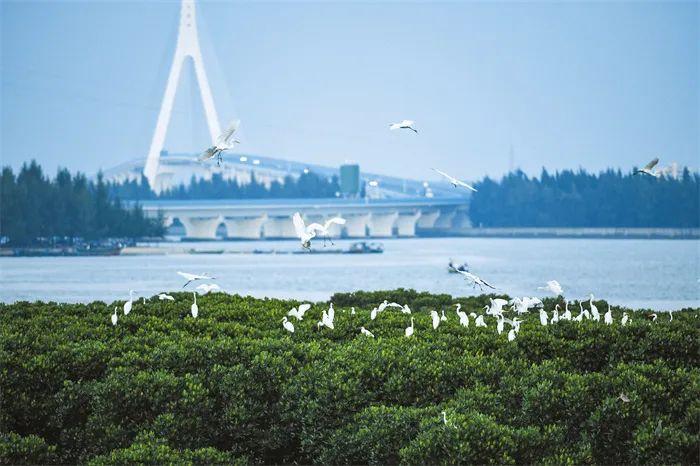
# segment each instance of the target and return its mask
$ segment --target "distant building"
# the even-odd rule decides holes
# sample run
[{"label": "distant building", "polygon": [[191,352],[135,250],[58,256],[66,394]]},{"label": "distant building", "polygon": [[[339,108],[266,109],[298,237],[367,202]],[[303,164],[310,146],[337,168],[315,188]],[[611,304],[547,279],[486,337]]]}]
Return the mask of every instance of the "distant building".
[{"label": "distant building", "polygon": [[340,166],[340,192],[343,197],[358,197],[360,190],[360,168],[358,164],[345,164]]}]

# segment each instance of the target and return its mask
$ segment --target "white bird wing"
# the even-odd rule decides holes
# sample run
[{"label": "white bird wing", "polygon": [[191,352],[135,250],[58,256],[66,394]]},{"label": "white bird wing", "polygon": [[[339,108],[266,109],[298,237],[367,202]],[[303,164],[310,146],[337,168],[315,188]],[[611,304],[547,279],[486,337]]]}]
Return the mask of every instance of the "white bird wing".
[{"label": "white bird wing", "polygon": [[455,183],[470,190],[474,192],[477,192],[477,189],[476,189],[470,185],[460,180],[455,180]]},{"label": "white bird wing", "polygon": [[508,304],[508,301],[504,299],[498,298],[497,298],[493,300],[493,302],[494,304],[500,307],[502,307]]},{"label": "white bird wing", "polygon": [[339,217],[333,217],[325,222],[324,227],[325,230],[328,230],[329,227],[334,224],[343,225],[346,223],[346,219]]},{"label": "white bird wing", "polygon": [[392,123],[394,124],[390,124],[390,130],[393,130],[400,129],[401,125],[398,123]]},{"label": "white bird wing", "polygon": [[311,304],[305,303],[298,306],[299,311],[302,315],[311,308]]},{"label": "white bird wing", "polygon": [[196,275],[179,271],[176,273],[178,274],[187,280],[193,280],[198,276]]},{"label": "white bird wing", "polygon": [[209,148],[196,159],[199,161],[205,161],[210,159],[214,157],[214,153],[213,148]]},{"label": "white bird wing", "polygon": [[650,170],[654,168],[658,163],[659,161],[659,157],[655,158],[647,164],[644,168],[644,170]]},{"label": "white bird wing", "polygon": [[217,145],[229,144],[232,137],[237,130],[241,120],[233,120],[226,129],[222,133],[217,140]]},{"label": "white bird wing", "polygon": [[457,183],[459,180],[438,169],[434,168],[431,169],[435,171],[435,172],[441,175],[453,183]]},{"label": "white bird wing", "polygon": [[409,127],[413,126],[414,122],[413,120],[403,120],[400,124],[401,127]]},{"label": "white bird wing", "polygon": [[302,218],[299,212],[296,212],[293,216],[293,222],[296,235],[300,238],[304,238],[307,232],[306,227]]},{"label": "white bird wing", "polygon": [[315,234],[315,232],[324,233],[326,233],[327,230],[328,229],[318,223],[312,223],[308,225],[307,225],[304,231],[308,234]]}]

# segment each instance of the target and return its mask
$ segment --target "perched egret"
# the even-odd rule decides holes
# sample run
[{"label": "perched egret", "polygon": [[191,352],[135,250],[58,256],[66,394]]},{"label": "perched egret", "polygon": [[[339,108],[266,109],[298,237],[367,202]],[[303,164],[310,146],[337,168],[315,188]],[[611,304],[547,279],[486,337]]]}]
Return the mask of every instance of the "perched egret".
[{"label": "perched egret", "polygon": [[363,326],[360,328],[361,334],[374,338],[375,337],[373,333],[368,330]]},{"label": "perched egret", "polygon": [[478,327],[487,327],[487,325],[484,320],[484,316],[483,315],[479,315],[475,320],[475,325]]},{"label": "perched egret", "polygon": [[370,315],[371,320],[375,320],[379,311],[379,309],[375,307],[375,308],[372,309]]},{"label": "perched egret", "polygon": [[490,315],[498,315],[502,314],[503,310],[503,306],[507,305],[508,301],[504,299],[498,298],[494,299],[489,297],[490,302],[490,306],[487,306],[487,310],[486,313]]},{"label": "perched egret", "polygon": [[195,288],[198,290],[204,295],[214,291],[222,290],[221,289],[219,285],[214,283],[215,284],[201,284]]},{"label": "perched egret", "polygon": [[130,312],[132,308],[133,304],[133,295],[134,291],[130,289],[129,293],[130,299],[124,303],[123,308],[124,315],[128,315]]},{"label": "perched egret", "polygon": [[623,315],[621,321],[621,325],[624,326],[628,323],[629,319],[629,317],[627,313],[625,312],[623,312]]},{"label": "perched egret", "polygon": [[405,314],[410,314],[411,312],[411,310],[407,303],[406,305],[402,306],[401,308],[401,312]]},{"label": "perched egret", "polygon": [[599,321],[600,320],[600,316],[599,312],[597,308],[593,302],[594,297],[593,294],[590,294],[590,301],[589,299],[590,311],[592,317],[595,321]]},{"label": "perched egret", "polygon": [[282,320],[284,329],[290,332],[290,333],[294,333],[295,329],[293,324],[291,323],[293,322],[288,321],[287,317],[285,315]]},{"label": "perched egret", "polygon": [[298,321],[304,320],[303,319],[303,313],[301,312],[296,308],[293,308],[289,311],[288,311],[287,315],[290,316],[296,317]]},{"label": "perched egret", "polygon": [[405,329],[405,336],[407,337],[411,337],[414,333],[414,321],[412,316],[411,319],[411,325]]},{"label": "perched egret", "polygon": [[433,168],[434,171],[447,179],[455,188],[459,187],[463,187],[475,192],[478,191],[474,187],[460,180],[455,178],[448,174],[438,169]]},{"label": "perched egret", "polygon": [[331,329],[334,329],[334,316],[335,312],[332,303],[331,303],[328,311],[322,311],[322,319],[317,325],[318,327],[325,326]]},{"label": "perched egret", "polygon": [[209,160],[215,157],[217,158],[217,164],[220,166],[222,159],[222,153],[227,150],[232,149],[234,145],[241,142],[233,138],[234,135],[238,128],[240,121],[238,120],[234,120],[229,125],[225,131],[221,133],[216,142],[213,146],[209,148],[197,158],[200,162]]},{"label": "perched egret", "polygon": [[546,286],[537,288],[539,291],[539,289],[548,291],[552,293],[556,296],[561,295],[563,294],[563,290],[561,286],[558,281],[554,280],[550,280],[549,282],[548,280]]},{"label": "perched egret", "polygon": [[111,315],[111,319],[112,325],[116,325],[118,321],[117,307],[115,306],[114,310],[114,314]]},{"label": "perched egret", "polygon": [[172,296],[164,293],[160,293],[158,296],[159,300],[164,300],[175,301],[175,298]]},{"label": "perched egret", "polygon": [[191,306],[191,314],[193,318],[197,318],[198,314],[198,306],[196,300],[197,293],[193,292],[194,301],[192,305]]},{"label": "perched egret", "polygon": [[[346,223],[345,219],[338,217],[334,217],[325,222],[323,226],[317,223],[312,223],[306,226],[299,212],[296,212],[293,216],[293,222],[296,235],[300,240],[303,248],[310,249],[311,241],[314,238],[319,234],[323,235],[324,241],[330,238],[329,230],[331,226],[335,224],[342,225]],[[333,244],[332,239],[330,244]]]},{"label": "perched egret", "polygon": [[440,318],[438,314],[434,309],[432,312],[431,310],[432,323],[433,329],[437,329],[440,323]]},{"label": "perched egret", "polygon": [[468,327],[469,325],[469,318],[467,314],[464,311],[458,310],[457,313],[459,317],[459,321],[461,326]]},{"label": "perched egret", "polygon": [[351,315],[355,315],[356,314],[355,309],[354,307],[351,307]]},{"label": "perched egret", "polygon": [[656,313],[651,313],[649,317],[653,323],[654,322],[657,320],[658,316]]},{"label": "perched egret", "polygon": [[613,323],[613,319],[611,309],[609,303],[608,306],[608,311],[605,313],[604,318],[604,323],[607,325],[609,325]]},{"label": "perched egret", "polygon": [[199,275],[178,271],[177,274],[178,274],[187,280],[187,281],[183,287],[184,288],[190,283],[194,281],[215,279],[215,277],[212,277],[206,274]]},{"label": "perched egret", "polygon": [[516,335],[515,329],[513,328],[508,332],[507,339],[508,337],[508,341],[512,341],[515,339]]},{"label": "perched egret", "polygon": [[550,321],[550,323],[557,323],[559,320],[559,309],[560,305],[556,303],[555,308],[553,311],[552,317]]},{"label": "perched egret", "polygon": [[629,397],[625,394],[624,393],[620,393],[620,394],[618,397],[618,399],[625,403],[631,402],[630,401]]},{"label": "perched egret", "polygon": [[569,309],[568,310],[568,305],[569,303],[567,299],[565,302],[565,311],[560,318],[560,320],[572,320],[572,315]]},{"label": "perched egret", "polygon": [[445,314],[444,310],[445,309],[441,310],[441,315],[440,320],[443,321],[447,321],[447,318]]},{"label": "perched egret", "polygon": [[548,322],[548,316],[545,310],[544,309],[540,309],[539,316],[541,325],[546,326]]},{"label": "perched egret", "polygon": [[478,286],[480,290],[483,290],[484,285],[485,286],[492,289],[496,288],[482,279],[476,275],[469,272],[459,270],[455,269],[460,274],[465,277],[466,280],[471,282],[474,288]]},{"label": "perched egret", "polygon": [[673,312],[675,311],[669,310],[669,313],[670,317],[669,322],[672,322],[673,320]]},{"label": "perched egret", "polygon": [[633,174],[643,174],[658,178],[662,174],[652,169],[659,163],[659,158],[655,158],[646,165],[646,166],[641,169],[636,169]]},{"label": "perched egret", "polygon": [[394,123],[389,126],[390,130],[403,129],[409,129],[415,132],[415,133],[419,133],[418,132],[414,127],[413,129],[414,121],[410,120],[402,120],[402,121],[398,123]]},{"label": "perched egret", "polygon": [[499,315],[497,318],[497,332],[499,335],[503,333],[505,320],[502,315]]}]

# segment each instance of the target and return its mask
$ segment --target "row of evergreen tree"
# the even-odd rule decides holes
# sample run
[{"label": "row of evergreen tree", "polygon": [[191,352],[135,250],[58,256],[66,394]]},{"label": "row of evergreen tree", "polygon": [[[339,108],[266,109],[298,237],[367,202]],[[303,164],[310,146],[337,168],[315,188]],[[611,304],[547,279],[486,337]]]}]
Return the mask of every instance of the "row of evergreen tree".
[{"label": "row of evergreen tree", "polygon": [[100,174],[93,183],[80,173],[72,175],[65,169],[59,169],[55,178],[51,179],[43,174],[42,168],[35,162],[24,164],[16,177],[10,167],[3,167],[0,179],[0,235],[9,239],[11,245],[25,245],[35,243],[37,239],[58,237],[91,239],[112,238],[131,238],[161,236],[165,233],[160,220],[146,218],[140,206],[126,208],[119,199],[110,197],[107,185]]},{"label": "row of evergreen tree", "polygon": [[530,178],[521,171],[511,172],[499,181],[486,178],[475,185],[477,192],[472,195],[470,206],[470,218],[473,225],[487,227],[670,227],[677,228],[700,227],[700,176],[685,169],[678,179],[667,177],[654,178],[646,175],[623,174],[620,170],[609,170],[596,174],[579,171],[564,170],[551,176],[544,168],[540,176]]},{"label": "row of evergreen tree", "polygon": [[273,181],[269,187],[257,180],[254,175],[249,183],[240,184],[235,180],[224,179],[221,174],[214,174],[210,180],[198,179],[193,176],[187,186],[183,184],[157,195],[151,190],[147,180],[143,177],[139,180],[133,180],[120,183],[110,183],[108,188],[112,197],[131,200],[148,200],[157,199],[176,200],[199,199],[251,199],[274,198],[328,198],[338,196],[340,187],[337,176],[327,178],[312,172],[307,172],[297,178],[286,176],[283,182]]}]

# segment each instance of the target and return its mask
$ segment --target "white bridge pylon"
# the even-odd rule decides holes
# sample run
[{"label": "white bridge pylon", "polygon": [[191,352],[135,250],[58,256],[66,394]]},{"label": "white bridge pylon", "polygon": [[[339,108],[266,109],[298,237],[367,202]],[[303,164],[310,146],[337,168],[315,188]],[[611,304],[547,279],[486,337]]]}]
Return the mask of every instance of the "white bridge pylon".
[{"label": "white bridge pylon", "polygon": [[157,122],[144,168],[143,174],[147,178],[152,189],[157,193],[161,192],[161,187],[158,177],[160,157],[171,116],[175,96],[182,69],[186,59],[190,56],[192,60],[210,134],[213,145],[221,132],[220,125],[204,65],[198,39],[194,0],[182,0],[181,5],[179,30],[176,48]]}]

